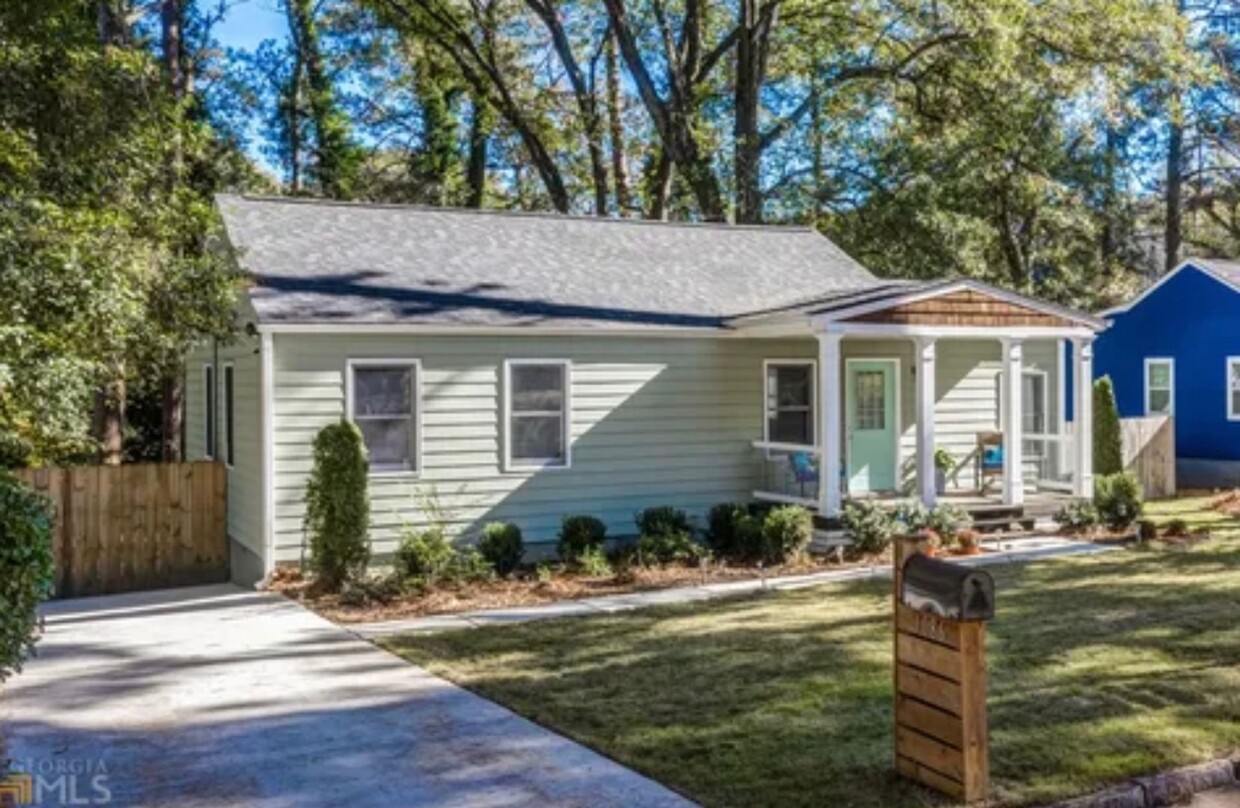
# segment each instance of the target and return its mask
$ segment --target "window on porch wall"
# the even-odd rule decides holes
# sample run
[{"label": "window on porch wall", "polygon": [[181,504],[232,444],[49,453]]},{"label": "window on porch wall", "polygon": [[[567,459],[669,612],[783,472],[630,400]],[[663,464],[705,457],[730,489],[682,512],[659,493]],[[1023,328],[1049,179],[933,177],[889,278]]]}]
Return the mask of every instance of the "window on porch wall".
[{"label": "window on porch wall", "polygon": [[767,441],[810,446],[815,444],[814,381],[813,364],[771,364],[767,365],[766,376],[766,405]]}]

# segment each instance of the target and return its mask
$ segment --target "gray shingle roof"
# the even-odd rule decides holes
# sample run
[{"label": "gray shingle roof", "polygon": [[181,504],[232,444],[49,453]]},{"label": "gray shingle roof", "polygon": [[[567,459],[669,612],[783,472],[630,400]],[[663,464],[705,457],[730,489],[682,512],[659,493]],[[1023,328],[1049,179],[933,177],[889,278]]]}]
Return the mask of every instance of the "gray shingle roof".
[{"label": "gray shingle roof", "polygon": [[1197,264],[1225,280],[1240,289],[1240,262],[1221,259],[1204,259],[1194,257],[1187,259],[1188,263]]},{"label": "gray shingle roof", "polygon": [[809,228],[675,224],[536,214],[522,214],[287,199],[222,196],[217,199],[230,241],[243,268],[256,279],[250,295],[260,321],[272,323],[398,323],[422,325],[612,327],[632,328],[721,327],[729,317],[793,306],[875,287],[881,282],[827,239]]}]

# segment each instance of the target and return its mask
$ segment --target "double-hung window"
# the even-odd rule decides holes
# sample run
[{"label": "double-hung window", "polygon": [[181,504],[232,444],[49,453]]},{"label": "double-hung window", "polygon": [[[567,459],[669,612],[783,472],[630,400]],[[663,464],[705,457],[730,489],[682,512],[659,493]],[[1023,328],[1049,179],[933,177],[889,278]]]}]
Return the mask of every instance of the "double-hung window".
[{"label": "double-hung window", "polygon": [[416,360],[350,360],[348,364],[348,416],[360,428],[369,456],[371,474],[418,472],[420,363]]},{"label": "double-hung window", "polygon": [[1226,365],[1227,369],[1226,381],[1227,401],[1227,414],[1229,420],[1240,420],[1240,356],[1227,357]]},{"label": "double-hung window", "polygon": [[504,365],[505,435],[505,468],[509,470],[571,466],[570,430],[571,364],[563,360],[521,360],[507,360]]},{"label": "double-hung window", "polygon": [[1145,415],[1169,415],[1174,413],[1174,393],[1175,383],[1174,360],[1166,357],[1147,357],[1145,360],[1144,387]]},{"label": "double-hung window", "polygon": [[769,442],[813,446],[816,440],[815,419],[815,363],[802,360],[769,360],[764,363],[765,393],[765,439]]},{"label": "double-hung window", "polygon": [[216,456],[216,409],[217,403],[214,365],[205,364],[203,368],[204,374],[204,382],[203,386],[204,404],[203,410],[205,418],[204,429],[204,457],[210,459]]}]

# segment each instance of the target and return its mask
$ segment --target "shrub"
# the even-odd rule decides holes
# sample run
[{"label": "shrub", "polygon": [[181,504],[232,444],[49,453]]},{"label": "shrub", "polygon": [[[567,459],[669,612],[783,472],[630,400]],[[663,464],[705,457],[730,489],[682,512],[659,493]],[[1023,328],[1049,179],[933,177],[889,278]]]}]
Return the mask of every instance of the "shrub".
[{"label": "shrub", "polygon": [[362,576],[356,579],[345,581],[340,589],[339,602],[346,606],[362,607],[387,604],[401,596],[405,590],[402,579],[395,574],[380,576]]},{"label": "shrub", "polygon": [[1158,532],[1156,524],[1150,520],[1143,519],[1138,521],[1138,538],[1141,543],[1148,543],[1158,539]]},{"label": "shrub", "polygon": [[557,553],[564,562],[573,563],[579,561],[587,550],[595,549],[601,551],[606,538],[606,527],[602,521],[594,517],[585,515],[573,515],[563,519],[557,542]]},{"label": "shrub", "polygon": [[436,527],[420,531],[405,530],[394,558],[396,574],[402,579],[421,578],[431,581],[439,579],[448,568],[456,554],[456,550],[441,528]]},{"label": "shrub", "polygon": [[523,534],[515,524],[494,522],[486,525],[483,529],[478,542],[478,550],[502,577],[516,570],[524,554]]},{"label": "shrub", "polygon": [[495,574],[495,569],[491,562],[486,558],[475,548],[470,547],[455,552],[442,573],[441,579],[454,582],[481,581],[491,579]]},{"label": "shrub", "polygon": [[846,534],[853,543],[853,548],[858,552],[868,554],[880,553],[884,551],[897,531],[898,525],[892,513],[874,503],[861,501],[848,503],[843,510],[841,521]]},{"label": "shrub", "polygon": [[306,509],[304,528],[309,537],[311,569],[317,574],[316,586],[328,592],[336,592],[344,582],[364,575],[369,558],[368,529],[369,518],[368,463],[361,433],[356,424],[343,420],[319,430],[314,440],[314,460],[305,495]]},{"label": "shrub", "polygon": [[925,527],[937,533],[947,545],[953,544],[959,534],[972,526],[972,518],[966,510],[960,507],[947,504],[940,504],[927,512]]},{"label": "shrub", "polygon": [[718,555],[725,557],[735,557],[745,555],[745,544],[752,536],[757,524],[745,504],[733,502],[727,502],[714,505],[708,512],[706,540],[708,547]]},{"label": "shrub", "polygon": [[1122,473],[1099,476],[1095,481],[1094,503],[1100,519],[1110,527],[1117,530],[1126,528],[1139,518],[1143,511],[1142,491],[1140,483],[1132,474]]},{"label": "shrub", "polygon": [[934,451],[934,463],[936,470],[946,473],[950,472],[955,466],[955,458],[947,449],[939,447]]},{"label": "shrub", "polygon": [[1095,475],[1110,475],[1119,473],[1123,470],[1122,457],[1122,443],[1119,416],[1113,386],[1109,377],[1105,376],[1095,382],[1093,390],[1093,467]]},{"label": "shrub", "polygon": [[577,558],[575,564],[582,573],[588,576],[599,577],[608,576],[612,574],[611,566],[601,546],[588,546]]},{"label": "shrub", "polygon": [[1189,531],[1188,523],[1184,519],[1177,518],[1169,520],[1166,525],[1163,532],[1165,536],[1174,537],[1184,537],[1188,535]]},{"label": "shrub", "polygon": [[22,662],[31,651],[40,634],[37,612],[38,603],[51,595],[53,578],[52,532],[53,516],[52,505],[46,498],[28,489],[10,474],[0,471],[0,682],[21,669]]},{"label": "shrub", "polygon": [[1078,500],[1063,506],[1052,518],[1062,529],[1074,532],[1083,532],[1097,526],[1100,521],[1098,511],[1092,502],[1082,500]]},{"label": "shrub", "polygon": [[637,549],[643,563],[670,563],[684,561],[692,561],[702,557],[704,548],[693,540],[692,536],[687,532],[641,535],[637,544]]},{"label": "shrub", "polygon": [[804,554],[812,538],[813,524],[811,515],[804,507],[789,505],[772,509],[767,514],[762,524],[762,536],[764,548],[764,560],[775,563],[797,558]]},{"label": "shrub", "polygon": [[640,536],[660,536],[681,534],[688,535],[692,533],[692,528],[686,513],[671,506],[659,506],[645,509],[637,514],[635,521]]},{"label": "shrub", "polygon": [[913,500],[901,504],[896,508],[890,511],[891,519],[897,532],[909,535],[915,534],[930,527],[930,511],[919,500]]}]

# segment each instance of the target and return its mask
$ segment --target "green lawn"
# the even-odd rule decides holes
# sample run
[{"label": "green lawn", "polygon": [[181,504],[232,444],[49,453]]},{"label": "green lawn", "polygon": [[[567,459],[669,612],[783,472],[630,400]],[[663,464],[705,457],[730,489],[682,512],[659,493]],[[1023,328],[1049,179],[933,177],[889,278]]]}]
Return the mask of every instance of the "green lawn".
[{"label": "green lawn", "polygon": [[[889,582],[865,581],[737,600],[654,609],[617,616],[565,620],[389,640],[386,646],[419,664],[586,744],[707,805],[923,805],[937,800],[891,776],[891,652]],[[989,636],[992,781],[996,799],[1009,804],[1037,803],[1089,791],[1124,778],[1225,755],[1240,749],[1240,530],[1235,522],[1203,511],[1201,499],[1151,505],[1155,519],[1178,517],[1214,529],[1213,540],[1187,548],[1131,549],[1101,556],[992,568],[1000,606]]]}]

